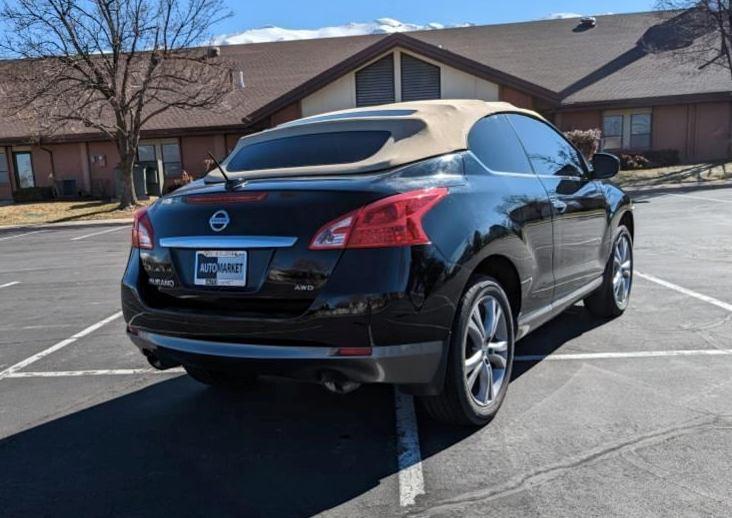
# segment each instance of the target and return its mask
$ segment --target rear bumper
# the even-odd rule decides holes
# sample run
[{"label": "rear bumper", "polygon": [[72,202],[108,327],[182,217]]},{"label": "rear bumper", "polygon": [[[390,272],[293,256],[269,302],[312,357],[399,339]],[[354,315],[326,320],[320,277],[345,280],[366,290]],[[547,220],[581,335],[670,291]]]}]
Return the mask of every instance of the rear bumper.
[{"label": "rear bumper", "polygon": [[268,345],[222,342],[177,337],[141,331],[127,334],[143,354],[155,356],[168,365],[184,364],[231,371],[238,370],[266,374],[280,375],[313,381],[321,381],[328,376],[339,375],[350,380],[363,383],[390,383],[404,385],[433,384],[439,375],[444,348],[443,341],[435,341],[376,347],[371,348],[371,354],[362,356],[339,356],[337,347],[313,346]]}]

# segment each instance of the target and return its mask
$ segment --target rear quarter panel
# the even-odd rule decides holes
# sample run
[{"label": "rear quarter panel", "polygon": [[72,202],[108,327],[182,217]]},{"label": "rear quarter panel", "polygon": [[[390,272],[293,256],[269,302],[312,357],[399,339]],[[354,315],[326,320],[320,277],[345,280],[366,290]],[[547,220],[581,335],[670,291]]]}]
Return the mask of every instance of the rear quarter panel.
[{"label": "rear quarter panel", "polygon": [[451,285],[453,300],[458,300],[471,276],[483,261],[493,256],[503,256],[515,266],[521,284],[522,312],[531,311],[550,303],[553,289],[551,207],[545,190],[534,175],[489,172],[470,155],[465,154],[466,185],[451,188],[449,197],[431,211],[425,218],[425,227],[433,242],[450,264],[457,267]]}]

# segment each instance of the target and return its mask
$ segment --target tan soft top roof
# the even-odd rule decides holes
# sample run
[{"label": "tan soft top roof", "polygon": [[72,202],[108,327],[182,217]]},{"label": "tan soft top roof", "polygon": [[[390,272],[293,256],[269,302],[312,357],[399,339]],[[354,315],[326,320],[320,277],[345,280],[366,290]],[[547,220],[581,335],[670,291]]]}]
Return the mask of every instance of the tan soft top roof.
[{"label": "tan soft top roof", "polygon": [[[364,160],[351,163],[233,172],[226,170],[228,158],[222,165],[230,176],[263,178],[276,176],[341,174],[360,173],[381,170],[444,154],[466,149],[468,134],[475,122],[488,115],[501,112],[522,112],[538,117],[537,113],[517,108],[505,102],[488,102],[477,100],[432,100],[399,103],[331,112],[300,119],[240,139],[230,157],[243,147],[272,140],[306,134],[374,130],[389,131],[391,136],[378,152]],[[209,174],[209,179],[221,179],[220,173],[216,169]]]}]

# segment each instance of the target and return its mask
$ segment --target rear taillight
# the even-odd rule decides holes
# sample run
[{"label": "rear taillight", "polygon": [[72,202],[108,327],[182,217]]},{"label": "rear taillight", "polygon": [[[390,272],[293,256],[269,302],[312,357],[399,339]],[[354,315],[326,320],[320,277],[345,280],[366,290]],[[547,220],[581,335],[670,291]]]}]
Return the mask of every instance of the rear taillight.
[{"label": "rear taillight", "polygon": [[152,224],[147,213],[147,208],[140,208],[134,214],[134,219],[132,231],[132,248],[151,249],[154,247],[154,234]]},{"label": "rear taillight", "polygon": [[429,244],[430,241],[422,225],[422,219],[426,213],[447,195],[449,189],[442,187],[418,190],[387,197],[344,215],[330,222],[319,229],[310,243],[310,249],[315,250],[354,248],[380,248]]}]

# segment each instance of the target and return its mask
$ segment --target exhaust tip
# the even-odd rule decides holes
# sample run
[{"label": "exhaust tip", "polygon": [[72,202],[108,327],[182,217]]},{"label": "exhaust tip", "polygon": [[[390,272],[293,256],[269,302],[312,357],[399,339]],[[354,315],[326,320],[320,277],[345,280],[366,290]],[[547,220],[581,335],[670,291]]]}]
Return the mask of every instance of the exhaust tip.
[{"label": "exhaust tip", "polygon": [[158,370],[165,370],[179,366],[179,364],[171,361],[162,359],[152,352],[150,351],[143,351],[144,355],[151,366]]},{"label": "exhaust tip", "polygon": [[338,394],[348,394],[358,389],[362,384],[351,380],[338,373],[331,372],[327,372],[322,375],[321,380],[322,385],[330,392]]}]

